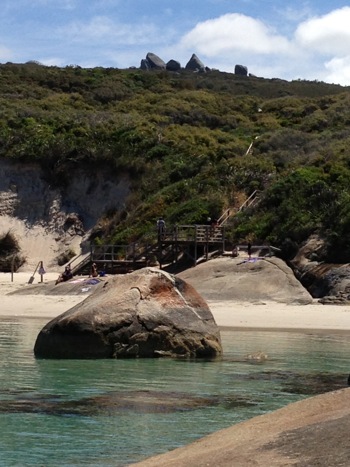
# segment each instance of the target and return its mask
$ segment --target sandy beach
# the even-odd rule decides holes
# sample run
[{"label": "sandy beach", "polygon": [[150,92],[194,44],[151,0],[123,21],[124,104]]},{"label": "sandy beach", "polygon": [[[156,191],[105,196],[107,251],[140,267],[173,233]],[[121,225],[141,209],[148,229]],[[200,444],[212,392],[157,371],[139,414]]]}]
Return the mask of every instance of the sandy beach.
[{"label": "sandy beach", "polygon": [[[30,272],[20,272],[12,274],[10,273],[0,273],[0,295],[1,299],[0,314],[0,318],[15,317],[40,318],[45,318],[50,319],[66,311],[86,298],[86,294],[76,295],[49,295],[41,294],[35,295],[31,294],[27,295],[7,295],[17,290],[22,290],[29,286],[28,280],[33,276]],[[44,289],[47,284],[55,282],[58,276],[57,272],[53,273],[46,273],[43,277],[43,282],[41,282],[41,277],[38,273],[34,277],[33,284],[37,284]]]},{"label": "sandy beach", "polygon": [[346,306],[323,305],[316,303],[308,305],[294,305],[272,302],[258,303],[256,304],[247,302],[239,303],[231,301],[215,302],[217,301],[207,301],[219,327],[223,328],[253,330],[306,331],[329,332],[339,332],[350,333],[350,307]]},{"label": "sandy beach", "polygon": [[[328,332],[341,332],[350,333],[350,306],[323,305],[316,302],[307,305],[291,304],[272,301],[260,300],[250,302],[230,300],[214,300],[206,299],[219,327],[223,328],[253,330],[309,331]],[[0,317],[52,318],[66,311],[84,299],[91,290],[87,292],[82,279],[82,286],[79,294],[59,295],[48,295],[45,289],[57,279],[58,272],[46,273],[43,277],[43,283],[39,274],[35,274],[33,284],[42,287],[43,294],[14,295],[7,295],[16,290],[23,290],[30,285],[29,281],[32,276],[30,272],[20,272],[12,274],[8,273],[0,273],[0,294],[1,298]]]}]

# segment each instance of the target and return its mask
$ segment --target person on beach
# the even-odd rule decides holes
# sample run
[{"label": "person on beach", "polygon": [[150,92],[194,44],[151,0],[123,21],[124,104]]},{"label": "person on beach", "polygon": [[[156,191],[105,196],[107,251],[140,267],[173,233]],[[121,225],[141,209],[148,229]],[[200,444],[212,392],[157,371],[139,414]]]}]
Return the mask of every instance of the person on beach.
[{"label": "person on beach", "polygon": [[98,275],[97,267],[96,263],[93,263],[91,267],[90,273],[89,277],[97,277]]},{"label": "person on beach", "polygon": [[70,265],[67,265],[63,273],[59,275],[58,279],[56,281],[56,285],[61,282],[64,282],[69,280],[74,277],[73,276],[73,275]]},{"label": "person on beach", "polygon": [[251,243],[249,242],[247,246],[247,251],[249,259],[251,259],[252,247]]},{"label": "person on beach", "polygon": [[237,245],[234,245],[232,249],[232,257],[237,257],[239,254],[239,249]]}]

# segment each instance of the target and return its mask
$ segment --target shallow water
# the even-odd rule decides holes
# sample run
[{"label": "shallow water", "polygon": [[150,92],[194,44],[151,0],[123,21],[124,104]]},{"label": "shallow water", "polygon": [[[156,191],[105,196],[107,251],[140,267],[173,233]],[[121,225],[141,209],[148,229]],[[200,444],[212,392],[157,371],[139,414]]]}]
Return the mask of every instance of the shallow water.
[{"label": "shallow water", "polygon": [[[276,409],[286,404],[320,392],[345,387],[349,371],[348,352],[350,338],[345,335],[308,334],[240,331],[222,331],[224,358],[216,361],[185,362],[164,359],[144,360],[34,360],[33,349],[36,336],[45,323],[42,319],[22,319],[0,320],[0,466],[122,466],[189,443],[203,436],[241,421]],[[262,364],[246,360],[246,355],[259,350],[269,355]]]}]

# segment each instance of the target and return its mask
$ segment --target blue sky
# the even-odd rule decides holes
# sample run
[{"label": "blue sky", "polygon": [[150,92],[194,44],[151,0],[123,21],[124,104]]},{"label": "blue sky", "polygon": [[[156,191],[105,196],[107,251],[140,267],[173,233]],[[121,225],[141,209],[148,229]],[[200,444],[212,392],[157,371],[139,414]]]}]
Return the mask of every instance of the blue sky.
[{"label": "blue sky", "polygon": [[0,63],[12,62],[19,63],[35,60],[47,65],[92,67],[96,66],[126,68],[139,65],[148,52],[153,52],[166,62],[174,58],[184,67],[194,52],[206,66],[233,73],[236,64],[245,65],[253,75],[269,78],[318,80],[350,86],[350,2],[317,0],[301,1],[277,0],[273,1],[253,0],[1,0],[0,23]]}]

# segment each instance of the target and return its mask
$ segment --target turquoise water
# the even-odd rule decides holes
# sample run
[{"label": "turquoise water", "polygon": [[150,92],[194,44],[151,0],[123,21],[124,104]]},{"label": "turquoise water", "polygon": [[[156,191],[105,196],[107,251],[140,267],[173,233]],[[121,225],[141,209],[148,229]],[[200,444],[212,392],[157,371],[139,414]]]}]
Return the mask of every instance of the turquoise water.
[{"label": "turquoise water", "polygon": [[[286,404],[320,392],[345,386],[350,369],[348,357],[349,337],[345,335],[327,335],[265,332],[221,332],[225,357],[216,361],[185,362],[164,359],[148,360],[34,360],[32,351],[37,334],[46,321],[34,319],[0,320],[0,467],[19,466],[122,466],[189,443],[203,436],[241,421],[276,409]],[[246,354],[259,351],[267,353],[269,358],[259,365],[245,359]]]}]

